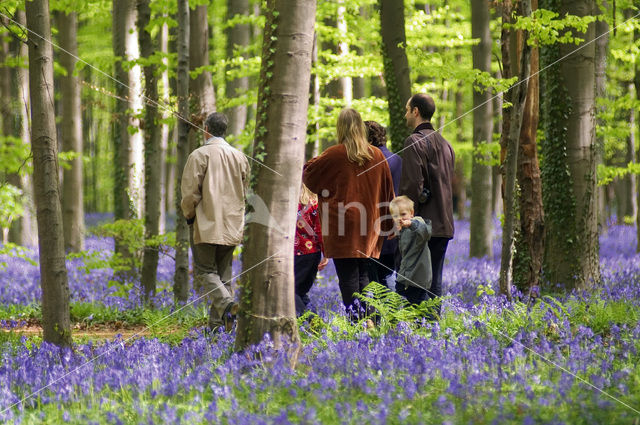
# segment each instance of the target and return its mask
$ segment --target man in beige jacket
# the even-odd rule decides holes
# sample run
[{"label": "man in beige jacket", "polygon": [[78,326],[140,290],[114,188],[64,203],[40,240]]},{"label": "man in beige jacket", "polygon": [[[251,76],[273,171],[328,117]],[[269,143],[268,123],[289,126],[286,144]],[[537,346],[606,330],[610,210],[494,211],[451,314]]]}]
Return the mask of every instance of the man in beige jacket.
[{"label": "man in beige jacket", "polygon": [[217,112],[209,115],[205,121],[205,144],[192,152],[188,158],[183,172],[181,184],[182,197],[181,204],[182,211],[190,226],[191,242],[195,272],[194,285],[200,295],[206,295],[210,304],[209,325],[213,330],[223,325],[227,331],[231,328],[238,308],[231,287],[231,266],[234,248],[241,242],[244,228],[245,197],[249,179],[249,164],[244,154],[227,143],[223,137],[226,131],[228,122],[226,116]]}]

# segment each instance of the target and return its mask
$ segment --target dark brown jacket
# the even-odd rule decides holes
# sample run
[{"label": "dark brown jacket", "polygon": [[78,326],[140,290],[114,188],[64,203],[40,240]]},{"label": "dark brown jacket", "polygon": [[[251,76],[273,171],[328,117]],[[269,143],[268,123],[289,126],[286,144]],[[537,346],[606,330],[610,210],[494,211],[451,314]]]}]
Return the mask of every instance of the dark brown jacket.
[{"label": "dark brown jacket", "polygon": [[[399,194],[408,196],[414,203],[415,214],[432,221],[432,237],[454,238],[454,231],[452,190],[452,183],[454,172],[455,154],[450,144],[444,137],[434,130],[430,123],[421,123],[405,141],[402,153],[402,173]],[[422,205],[417,201],[423,189],[427,176],[430,183],[431,199]]]},{"label": "dark brown jacket", "polygon": [[340,144],[329,148],[319,156],[308,161],[304,167],[303,182],[312,191],[318,195],[318,200],[325,254],[329,258],[356,258],[371,257],[378,258],[384,238],[379,234],[388,235],[394,226],[388,208],[389,203],[393,198],[394,192],[391,174],[384,156],[379,149],[371,148],[374,157],[361,166],[348,160],[345,146]]}]

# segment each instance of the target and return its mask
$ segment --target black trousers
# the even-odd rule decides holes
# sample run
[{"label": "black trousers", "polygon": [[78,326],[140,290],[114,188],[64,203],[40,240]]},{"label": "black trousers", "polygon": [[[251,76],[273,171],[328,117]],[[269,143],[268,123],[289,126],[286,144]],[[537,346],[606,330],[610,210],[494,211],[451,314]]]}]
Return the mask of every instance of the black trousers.
[{"label": "black trousers", "polygon": [[[442,296],[442,276],[444,261],[449,240],[449,238],[436,237],[432,237],[428,243],[431,255],[432,277],[431,287],[427,290],[411,286],[404,287],[402,284],[396,286],[396,292],[404,297],[412,304],[419,304],[423,301]],[[437,314],[440,315],[441,309],[439,304],[437,310]]]},{"label": "black trousers", "polygon": [[334,258],[333,260],[338,278],[339,286],[344,304],[348,314],[356,318],[360,316],[362,312],[357,310],[354,304],[355,299],[354,294],[359,293],[370,283],[368,272],[370,259],[366,258],[342,258],[338,259]]},{"label": "black trousers", "polygon": [[301,255],[295,255],[294,260],[295,290],[295,300],[296,314],[299,316],[303,314],[309,302],[308,293],[314,283],[318,270],[318,266],[321,259],[321,252],[314,253]]},{"label": "black trousers", "polygon": [[377,282],[384,286],[388,287],[387,278],[396,270],[396,264],[395,253],[381,255],[379,259],[375,259],[371,258],[369,261],[369,280]]}]

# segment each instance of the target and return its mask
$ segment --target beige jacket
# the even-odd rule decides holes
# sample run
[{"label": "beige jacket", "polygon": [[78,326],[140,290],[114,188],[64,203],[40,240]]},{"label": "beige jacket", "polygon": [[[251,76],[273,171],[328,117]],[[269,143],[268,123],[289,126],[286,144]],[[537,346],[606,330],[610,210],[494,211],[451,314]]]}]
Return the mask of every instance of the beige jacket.
[{"label": "beige jacket", "polygon": [[181,184],[182,197],[181,206],[184,216],[188,219],[195,217],[194,230],[194,243],[206,243],[230,246],[238,245],[242,240],[244,224],[245,197],[249,179],[249,164],[244,154],[230,145],[223,138],[213,137],[206,141],[205,145],[193,151],[189,156],[183,172]]}]

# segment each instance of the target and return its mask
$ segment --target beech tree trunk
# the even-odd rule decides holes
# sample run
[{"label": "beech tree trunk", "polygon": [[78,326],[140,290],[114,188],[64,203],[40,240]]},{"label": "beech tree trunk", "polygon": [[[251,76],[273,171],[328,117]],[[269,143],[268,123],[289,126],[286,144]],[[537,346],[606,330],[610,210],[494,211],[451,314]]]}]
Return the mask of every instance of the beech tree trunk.
[{"label": "beech tree trunk", "polygon": [[[345,17],[346,9],[344,5],[344,0],[338,0],[337,19],[337,28],[340,35],[340,41],[338,42],[337,51],[339,57],[346,57],[349,52],[349,44],[346,40],[348,29]],[[342,98],[345,106],[351,106],[353,99],[353,79],[349,76],[341,76],[339,79],[339,85]]]},{"label": "beech tree trunk", "polygon": [[384,78],[386,86],[389,109],[389,130],[392,150],[396,152],[402,149],[404,141],[413,129],[408,129],[404,118],[406,103],[411,96],[410,70],[405,49],[406,43],[404,9],[404,2],[395,0],[380,0],[380,10],[382,45],[382,51],[384,70]]},{"label": "beech tree trunk", "polygon": [[243,256],[243,270],[236,342],[235,347],[239,350],[260,342],[267,333],[277,348],[289,343],[291,363],[296,362],[300,343],[294,304],[293,246],[298,198],[305,147],[308,102],[316,4],[316,0],[268,0],[265,8],[266,21],[262,54],[262,63],[258,102],[258,118],[253,156],[263,156],[264,166],[254,166],[255,194],[262,199],[276,224],[268,227],[252,221],[247,225]]},{"label": "beech tree trunk", "polygon": [[[189,56],[190,64],[190,68],[192,71],[200,67],[210,65],[209,60],[209,34],[207,5],[198,5],[190,14],[190,52]],[[210,71],[202,71],[190,85],[192,104],[192,112],[195,116],[192,120],[194,123],[201,127],[208,114],[216,111],[216,99]],[[201,134],[201,130],[192,134]],[[183,172],[180,168],[179,172]]]},{"label": "beech tree trunk", "polygon": [[[144,67],[145,95],[146,99],[145,106],[144,130],[145,136],[145,191],[145,239],[155,238],[159,233],[159,227],[161,196],[161,170],[162,166],[161,157],[161,128],[158,122],[158,83],[155,74],[157,66],[149,62],[154,51],[154,47],[151,35],[146,28],[151,20],[150,0],[137,0],[138,17],[137,25],[142,58],[148,61]],[[159,255],[158,247],[144,246],[141,280],[145,302],[149,302],[156,292],[156,278]]]},{"label": "beech tree trunk", "polygon": [[[605,19],[596,21],[596,29],[595,54],[596,58],[595,65],[595,92],[597,98],[605,97],[606,85],[607,80],[606,75],[606,69],[608,53],[609,37],[609,27]],[[607,210],[605,200],[605,186],[598,186],[597,193],[598,226],[602,229],[607,225]],[[596,135],[596,166],[604,162],[604,134]],[[602,105],[598,107],[598,125],[604,125],[604,121],[600,112],[604,112],[605,106]],[[597,7],[593,13],[594,15],[602,13]],[[606,1],[603,1],[603,8],[606,8]]]},{"label": "beech tree trunk", "polygon": [[51,44],[44,41],[33,33],[40,35],[47,40],[51,39],[50,17],[48,0],[34,0],[26,2],[26,16],[29,32],[29,73],[31,108],[31,133],[38,229],[40,273],[42,293],[42,323],[44,340],[61,346],[71,346],[69,291],[65,261],[63,228],[58,176],[58,162],[54,104],[53,79],[53,55]]},{"label": "beech tree trunk", "polygon": [[163,55],[163,66],[164,68],[160,77],[160,90],[158,95],[162,106],[159,112],[162,119],[160,140],[160,157],[159,161],[160,167],[160,186],[159,233],[162,234],[166,233],[166,223],[169,210],[168,206],[173,204],[168,199],[172,200],[172,188],[169,183],[173,181],[167,177],[171,174],[172,164],[167,161],[171,131],[169,126],[166,121],[171,117],[171,113],[169,109],[171,107],[170,100],[169,73],[168,60],[166,56],[169,52],[168,48],[169,40],[169,30],[168,26],[165,22],[161,28],[158,38],[161,52]]},{"label": "beech tree trunk", "polygon": [[[587,288],[600,280],[596,199],[595,97],[595,46],[593,42],[596,25],[590,24],[585,34],[578,35],[584,40],[579,46],[564,44],[550,50],[555,52],[547,58],[550,62],[563,58],[558,64],[558,73],[544,73],[546,83],[545,104],[545,115],[550,114],[545,127],[545,144],[564,143],[565,158],[555,145],[552,150],[559,157],[551,161],[546,154],[543,173],[546,226],[545,274],[551,282],[561,284],[566,290]],[[562,16],[566,13],[581,16],[591,14],[596,3],[592,0],[562,0],[556,11]],[[558,137],[552,127],[558,127],[566,132]],[[548,175],[544,174],[546,168]]]},{"label": "beech tree trunk", "polygon": [[[473,89],[473,140],[474,152],[472,158],[471,189],[470,234],[470,257],[493,257],[492,244],[493,240],[492,199],[492,167],[487,163],[488,157],[474,151],[482,145],[492,141],[493,133],[493,125],[491,92],[488,88],[483,91]],[[490,30],[490,6],[488,0],[477,0],[472,2],[472,37],[481,41],[472,47],[473,65],[474,69],[491,73],[491,48],[492,42]]]},{"label": "beech tree trunk", "polygon": [[[250,42],[250,28],[248,24],[235,24],[229,28],[228,39],[228,58],[235,58],[234,51],[237,48],[242,49],[247,47]],[[229,121],[228,130],[228,134],[238,135],[244,130],[247,119],[247,104],[241,104],[230,109],[227,113]],[[233,79],[227,83],[227,97],[232,98],[246,94],[249,87],[249,78],[245,76]],[[240,15],[245,16],[249,15],[249,0],[228,0],[228,14],[229,18]],[[241,56],[247,57],[246,53]]]},{"label": "beech tree trunk", "polygon": [[[115,155],[114,200],[114,214],[116,219],[126,219],[141,218],[144,196],[143,192],[144,160],[144,140],[139,120],[136,116],[142,109],[141,86],[142,77],[140,65],[123,66],[124,61],[133,61],[139,58],[139,49],[136,22],[137,17],[136,2],[128,0],[113,0],[113,29],[112,33],[114,54],[116,58],[114,78],[124,84],[116,84],[115,91],[118,98],[115,109],[116,120],[114,133]],[[116,246],[117,251],[122,252],[122,247]]]},{"label": "beech tree trunk", "polygon": [[189,293],[189,280],[188,276],[189,266],[188,250],[189,246],[189,231],[180,206],[182,197],[181,190],[181,181],[182,173],[190,151],[188,137],[190,126],[188,121],[189,113],[189,84],[190,20],[189,0],[178,0],[178,25],[177,48],[178,59],[177,68],[177,90],[178,112],[177,128],[178,132],[177,145],[175,196],[176,222],[176,254],[173,291],[175,300],[179,303],[183,303],[187,301]]},{"label": "beech tree trunk", "polygon": [[[503,15],[502,50],[504,69],[505,75],[512,61],[518,58],[517,51],[521,48],[518,81],[511,89],[508,97],[512,105],[508,111],[508,133],[503,130],[501,144],[506,150],[506,155],[503,164],[505,170],[504,191],[504,219],[502,243],[500,278],[499,284],[501,293],[511,300],[511,288],[513,269],[513,255],[515,238],[514,231],[517,217],[516,204],[516,181],[518,169],[518,159],[522,124],[527,94],[530,71],[531,46],[528,45],[528,31],[523,31],[521,41],[517,39],[517,34],[505,28],[504,24],[510,22],[513,10],[511,2],[507,0],[503,4]],[[519,15],[526,17],[531,16],[531,0],[520,0],[518,3]],[[511,38],[516,38],[516,52],[510,52]]]},{"label": "beech tree trunk", "polygon": [[65,248],[72,252],[78,252],[84,250],[84,212],[83,187],[83,142],[81,96],[81,89],[77,76],[74,75],[78,52],[77,39],[77,14],[73,12],[69,14],[62,12],[56,12],[56,20],[58,24],[58,35],[60,47],[69,53],[61,52],[59,60],[67,75],[60,77],[62,113],[61,135],[62,141],[62,152],[73,152],[78,155],[70,161],[69,166],[63,170],[62,201]]},{"label": "beech tree trunk", "polygon": [[[13,39],[8,47],[24,66],[13,68],[12,77],[15,84],[11,85],[12,89],[10,98],[17,99],[17,110],[13,113],[17,116],[16,125],[12,134],[21,140],[24,146],[31,146],[31,137],[29,125],[30,109],[29,73],[27,68],[28,60],[28,49],[27,44]],[[15,170],[7,176],[9,183],[22,190],[23,215],[12,223],[9,233],[9,241],[25,246],[35,247],[38,242],[33,180],[32,176],[22,170]],[[21,25],[26,25],[26,17],[23,11],[17,10],[14,19]],[[32,162],[27,158],[23,158],[27,163]]]}]

